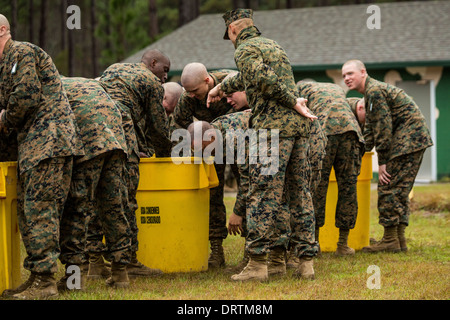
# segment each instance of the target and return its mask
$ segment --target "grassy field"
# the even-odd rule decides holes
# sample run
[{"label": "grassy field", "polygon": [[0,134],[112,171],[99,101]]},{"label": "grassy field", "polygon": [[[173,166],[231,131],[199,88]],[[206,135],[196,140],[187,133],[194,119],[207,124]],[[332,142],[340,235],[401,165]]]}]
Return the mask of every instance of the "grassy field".
[{"label": "grassy field", "polygon": [[[230,268],[237,265],[242,257],[243,239],[237,236],[230,236],[225,240],[224,245],[228,268],[200,273],[168,274],[153,278],[131,279],[131,286],[127,289],[117,290],[107,287],[103,281],[89,281],[87,292],[72,292],[61,294],[58,300],[282,300],[418,300],[450,300],[450,184],[435,184],[415,187],[412,203],[413,212],[410,219],[410,226],[406,231],[409,249],[406,253],[390,254],[392,253],[366,254],[358,251],[354,257],[337,258],[331,253],[323,253],[321,257],[315,260],[316,280],[310,281],[294,278],[291,269],[285,277],[271,280],[265,283],[254,282],[236,283],[231,281],[230,277],[233,273]],[[380,239],[382,235],[382,227],[378,225],[378,214],[376,208],[376,190],[372,190],[371,211],[371,238]],[[380,271],[380,289],[369,289],[367,284],[370,274],[367,268],[372,265],[378,266]],[[226,197],[227,212],[230,213],[234,203],[234,198]],[[24,272],[24,280],[28,275]]]}]

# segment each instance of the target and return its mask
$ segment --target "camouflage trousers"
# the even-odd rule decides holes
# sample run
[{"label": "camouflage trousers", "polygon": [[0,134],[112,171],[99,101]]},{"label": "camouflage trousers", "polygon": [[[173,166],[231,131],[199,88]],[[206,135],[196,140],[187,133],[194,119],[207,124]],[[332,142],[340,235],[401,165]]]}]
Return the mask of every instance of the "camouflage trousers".
[{"label": "camouflage trousers", "polygon": [[[131,257],[134,258],[138,249],[138,229],[136,217],[136,211],[138,207],[136,198],[140,175],[139,172],[139,164],[137,156],[133,155],[125,164],[125,176],[128,198],[128,205],[125,210],[125,216],[129,225],[129,235],[131,242]],[[102,222],[98,215],[96,215],[88,222],[87,235],[87,251],[94,253],[102,253],[106,250],[102,240],[104,235],[103,230]]]},{"label": "camouflage trousers", "polygon": [[225,239],[228,232],[226,226],[226,210],[225,205],[223,200],[224,196],[225,172],[226,164],[216,164],[215,162],[214,166],[219,180],[219,185],[216,187],[210,189],[210,203],[209,226],[209,239],[218,238]]},{"label": "camouflage trousers", "polygon": [[[261,143],[261,138],[251,143],[250,150],[249,184],[248,201],[246,220],[248,233],[246,244],[246,250],[251,254],[264,254],[276,247],[291,248],[296,256],[315,256],[318,251],[318,245],[315,239],[315,222],[313,205],[309,187],[311,171],[308,158],[309,138],[291,137],[289,138],[279,138],[279,148],[271,146],[270,137],[266,143]],[[278,166],[273,171],[273,161],[255,160],[257,154],[266,155],[272,159],[278,159]]]},{"label": "camouflage trousers", "polygon": [[335,218],[335,227],[345,229],[353,229],[355,225],[358,211],[357,192],[357,179],[360,173],[363,149],[355,133],[353,132],[347,132],[343,134],[328,136],[328,142],[326,148],[326,154],[323,163],[320,182],[314,194],[313,200],[316,218],[316,228],[322,227],[325,223],[326,201],[329,183],[329,178],[333,166],[334,168],[338,189],[338,200],[336,205]]},{"label": "camouflage trousers", "polygon": [[125,212],[128,206],[128,198],[125,173],[126,154],[118,150],[105,153],[90,160],[74,165],[71,187],[61,222],[61,235],[60,240],[61,254],[60,259],[63,264],[83,264],[88,262],[86,251],[86,233],[89,220],[96,220],[101,221],[107,250],[107,260],[124,264],[129,263],[131,242],[130,235],[130,227]]},{"label": "camouflage trousers", "polygon": [[391,176],[391,180],[389,184],[385,185],[378,184],[378,200],[379,224],[385,227],[395,226],[400,223],[408,225],[410,212],[409,203],[409,195],[414,184],[415,179],[420,168],[425,150],[421,150],[416,152],[397,157],[389,161],[386,166],[386,170]]},{"label": "camouflage trousers", "polygon": [[46,159],[42,161],[36,166],[18,176],[17,195],[17,209],[18,223],[26,253],[27,255],[24,260],[24,268],[35,273],[56,273],[58,269],[57,261],[60,255],[60,248],[59,244],[60,236],[60,221],[68,194],[71,180],[73,165],[73,157],[59,157]]}]

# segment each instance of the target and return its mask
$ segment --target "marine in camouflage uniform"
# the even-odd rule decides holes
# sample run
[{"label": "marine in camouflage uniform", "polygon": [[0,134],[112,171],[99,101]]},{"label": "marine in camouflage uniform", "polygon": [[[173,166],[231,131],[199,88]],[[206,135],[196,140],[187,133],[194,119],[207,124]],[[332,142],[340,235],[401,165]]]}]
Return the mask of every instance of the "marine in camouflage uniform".
[{"label": "marine in camouflage uniform", "polygon": [[377,152],[379,165],[386,165],[386,170],[391,176],[390,182],[386,184],[378,183],[378,200],[379,222],[385,229],[385,235],[379,244],[363,248],[367,252],[375,252],[384,249],[391,251],[407,250],[404,230],[409,224],[410,209],[409,204],[409,196],[422,161],[425,150],[433,144],[425,119],[419,108],[410,96],[401,89],[386,83],[378,81],[368,76],[366,77],[364,94],[366,114],[366,120],[364,134],[366,138],[366,150],[370,151],[374,146]]},{"label": "marine in camouflage uniform", "polygon": [[299,81],[298,86],[300,95],[308,100],[308,106],[319,119],[324,132],[328,138],[320,183],[314,195],[313,200],[316,219],[316,237],[318,241],[320,228],[325,224],[326,201],[330,174],[333,166],[334,167],[338,190],[338,199],[335,214],[335,224],[339,231],[339,237],[336,255],[354,255],[354,250],[347,245],[349,230],[353,229],[355,225],[358,211],[357,190],[357,179],[360,173],[362,156],[364,151],[364,140],[361,130],[348,102],[344,90],[338,85],[331,83],[322,83],[306,81]]},{"label": "marine in camouflage uniform", "polygon": [[59,240],[60,220],[68,193],[72,174],[73,157],[84,155],[83,149],[77,137],[75,118],[63,89],[59,74],[50,56],[39,47],[29,43],[14,41],[10,38],[5,45],[0,66],[0,105],[5,107],[1,114],[0,121],[1,126],[17,132],[18,156],[17,162],[18,178],[17,212],[20,231],[27,255],[24,261],[24,268],[32,272],[29,278],[23,285],[10,292],[14,298],[23,299],[43,298],[57,295],[56,281],[54,275],[58,270],[57,262],[60,253]]},{"label": "marine in camouflage uniform", "polygon": [[[80,129],[79,138],[83,142],[85,153],[83,157],[75,159],[71,187],[61,223],[61,252],[60,261],[68,267],[72,265],[79,265],[83,272],[83,276],[87,276],[88,258],[86,254],[86,236],[87,222],[93,219],[100,219],[107,248],[107,260],[112,262],[114,269],[124,269],[131,259],[131,235],[130,228],[126,215],[128,207],[127,180],[126,174],[127,148],[120,111],[114,102],[104,90],[98,81],[81,78],[69,78],[63,77],[62,82],[78,125]],[[60,282],[60,288],[66,288],[67,274]],[[126,270],[124,279],[126,283]]]},{"label": "marine in camouflage uniform", "polygon": [[[267,252],[283,261],[289,240],[292,242],[295,254],[300,258],[299,275],[308,278],[315,278],[311,259],[318,253],[318,245],[314,238],[315,226],[314,210],[309,186],[311,173],[308,155],[311,121],[296,112],[298,94],[290,63],[285,52],[276,42],[262,37],[253,23],[236,30],[235,47],[235,60],[239,71],[237,75],[224,80],[217,88],[227,94],[237,91],[245,91],[252,111],[251,127],[258,132],[258,141],[261,136],[259,132],[265,129],[269,131],[268,140],[265,147],[258,149],[259,153],[278,158],[278,167],[270,173],[270,164],[266,164],[251,158],[257,155],[257,143],[250,143],[250,164],[249,173],[249,184],[247,225],[248,229],[247,248],[250,258],[248,265],[240,274],[232,276],[232,280],[267,279]],[[247,9],[238,9],[226,13],[224,17],[227,27],[226,39],[233,31],[232,22],[245,19],[252,19],[252,11]],[[271,142],[272,135],[279,132],[279,148],[268,147]],[[292,221],[292,232],[290,238],[288,232],[290,221]]]},{"label": "marine in camouflage uniform", "polygon": [[136,199],[136,195],[139,183],[139,158],[142,153],[147,157],[169,157],[172,145],[169,135],[168,119],[162,105],[164,90],[160,79],[150,71],[145,64],[141,63],[121,63],[115,64],[106,69],[99,80],[106,91],[117,104],[123,110],[131,117],[133,123],[138,145],[138,153],[134,152],[129,156],[127,165],[129,182],[128,183],[128,192],[130,209],[128,210],[127,217],[130,224],[132,235],[132,259],[128,269],[130,275],[144,275],[162,272],[144,266],[137,260],[138,242],[138,230],[135,212],[138,207]]},{"label": "marine in camouflage uniform", "polygon": [[[210,204],[209,227],[209,238],[211,245],[211,254],[209,258],[208,267],[213,268],[219,267],[225,265],[222,242],[227,237],[226,218],[226,209],[223,201],[225,181],[225,172],[226,166],[224,160],[221,165],[216,157],[214,165],[220,183],[217,187],[210,189]],[[220,116],[234,112],[232,107],[225,98],[208,108],[206,104],[207,94],[202,101],[193,96],[186,90],[181,96],[179,101],[173,112],[173,117],[176,127],[186,129],[195,120],[204,121],[210,123]],[[213,79],[212,87],[220,83],[230,74],[236,72],[231,70],[219,70],[207,73]]]}]

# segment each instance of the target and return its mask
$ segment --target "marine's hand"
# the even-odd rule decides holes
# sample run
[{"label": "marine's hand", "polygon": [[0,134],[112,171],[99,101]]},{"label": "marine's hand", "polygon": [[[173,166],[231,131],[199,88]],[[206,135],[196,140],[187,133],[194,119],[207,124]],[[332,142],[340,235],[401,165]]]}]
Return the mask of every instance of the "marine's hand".
[{"label": "marine's hand", "polygon": [[207,101],[207,107],[209,108],[211,103],[214,103],[219,101],[224,97],[224,93],[221,89],[221,85],[219,84],[211,90],[209,91]]},{"label": "marine's hand", "polygon": [[297,101],[297,103],[294,108],[299,114],[313,121],[319,118],[316,117],[316,116],[311,113],[306,104],[307,100],[303,98],[298,98]]},{"label": "marine's hand", "polygon": [[242,234],[243,232],[242,222],[243,218],[239,216],[234,213],[233,212],[230,216],[228,226],[228,231],[230,235],[235,235]]},{"label": "marine's hand", "polygon": [[380,165],[379,168],[379,179],[380,185],[386,185],[390,183],[390,181],[391,175],[387,172],[386,167],[386,165]]}]

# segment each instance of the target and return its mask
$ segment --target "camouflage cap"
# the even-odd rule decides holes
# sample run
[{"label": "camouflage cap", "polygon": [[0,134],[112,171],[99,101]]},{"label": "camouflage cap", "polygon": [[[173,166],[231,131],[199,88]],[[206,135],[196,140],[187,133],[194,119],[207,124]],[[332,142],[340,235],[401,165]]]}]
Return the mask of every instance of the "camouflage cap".
[{"label": "camouflage cap", "polygon": [[229,40],[228,31],[228,26],[235,21],[246,18],[253,19],[253,10],[251,9],[237,9],[226,12],[223,16],[223,20],[224,19],[226,25],[226,29],[224,37],[225,40]]}]

